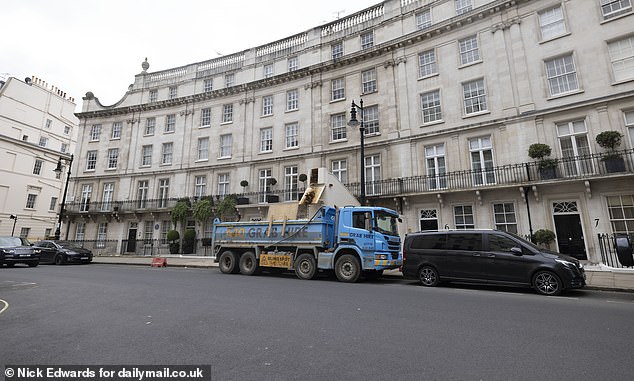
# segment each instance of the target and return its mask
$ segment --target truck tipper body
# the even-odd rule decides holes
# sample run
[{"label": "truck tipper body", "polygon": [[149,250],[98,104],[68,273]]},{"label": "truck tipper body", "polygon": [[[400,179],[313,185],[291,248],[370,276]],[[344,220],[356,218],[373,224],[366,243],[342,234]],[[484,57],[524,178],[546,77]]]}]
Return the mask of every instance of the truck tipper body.
[{"label": "truck tipper body", "polygon": [[212,233],[212,247],[222,273],[239,273],[251,275],[266,269],[282,269],[293,270],[300,279],[313,279],[321,272],[333,272],[341,282],[356,282],[362,275],[369,278],[381,277],[383,270],[399,268],[402,264],[401,241],[398,231],[399,216],[397,212],[383,207],[365,206],[351,206],[337,207],[333,205],[324,205],[319,202],[320,196],[338,187],[331,182],[321,189],[314,183],[307,189],[299,203],[311,215],[304,218],[275,218],[274,213],[269,213],[267,220],[250,222],[225,222],[215,221]]}]

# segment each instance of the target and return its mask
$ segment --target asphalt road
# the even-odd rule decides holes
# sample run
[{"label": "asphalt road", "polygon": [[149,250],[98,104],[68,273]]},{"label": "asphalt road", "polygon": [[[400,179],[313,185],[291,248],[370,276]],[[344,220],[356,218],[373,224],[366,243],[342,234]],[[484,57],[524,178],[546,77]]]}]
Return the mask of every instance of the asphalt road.
[{"label": "asphalt road", "polygon": [[466,286],[422,287],[413,282],[394,278],[346,285],[327,278],[304,282],[291,275],[265,275],[249,277],[222,274],[216,269],[158,268],[93,264],[89,265],[0,268],[0,346],[0,364],[99,365],[113,364],[146,365],[211,364],[213,380],[530,380],[542,378],[564,380],[631,380],[634,345],[634,294],[585,290],[571,292],[562,297],[544,297],[527,290]]}]

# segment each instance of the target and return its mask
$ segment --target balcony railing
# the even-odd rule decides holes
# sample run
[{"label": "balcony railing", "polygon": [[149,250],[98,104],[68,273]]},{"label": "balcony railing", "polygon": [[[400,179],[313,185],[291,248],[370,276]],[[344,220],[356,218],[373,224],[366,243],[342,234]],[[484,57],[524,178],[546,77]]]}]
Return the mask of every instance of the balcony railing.
[{"label": "balcony railing", "polygon": [[[634,149],[617,151],[623,160],[615,173],[606,160],[606,154],[597,154],[557,159],[557,165],[550,170],[540,169],[539,162],[531,162],[493,167],[482,170],[466,170],[426,175],[366,182],[366,194],[369,199],[374,198],[473,190],[492,188],[520,186],[584,179],[600,178],[608,176],[630,175],[634,174]],[[82,202],[66,203],[66,214],[107,214],[138,213],[170,211],[180,198],[100,202]],[[304,191],[303,186],[295,190],[273,190],[266,192],[249,192],[238,194],[239,199],[245,200],[238,203],[258,204],[299,200]],[[349,191],[357,197],[360,193],[359,182],[346,185]],[[198,199],[190,196],[189,200],[192,204]],[[214,201],[222,199],[218,196],[214,196]]]}]

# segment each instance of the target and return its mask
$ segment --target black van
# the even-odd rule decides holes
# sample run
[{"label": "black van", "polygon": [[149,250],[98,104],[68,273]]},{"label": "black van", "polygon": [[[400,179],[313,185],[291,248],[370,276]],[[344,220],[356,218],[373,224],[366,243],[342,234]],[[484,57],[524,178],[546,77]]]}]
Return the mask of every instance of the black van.
[{"label": "black van", "polygon": [[450,281],[472,283],[486,283],[525,287],[533,287],[538,293],[546,295],[558,295],[566,289],[585,287],[585,273],[582,264],[575,258],[544,250],[525,240],[508,232],[495,230],[449,230],[447,231],[427,231],[409,234],[404,240],[402,273],[405,279],[419,279],[424,286],[435,286],[442,281]]}]

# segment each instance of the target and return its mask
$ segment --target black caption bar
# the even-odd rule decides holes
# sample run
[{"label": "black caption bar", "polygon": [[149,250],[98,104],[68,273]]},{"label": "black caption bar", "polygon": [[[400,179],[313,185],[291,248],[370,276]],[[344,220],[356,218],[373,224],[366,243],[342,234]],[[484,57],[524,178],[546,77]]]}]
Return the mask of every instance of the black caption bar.
[{"label": "black caption bar", "polygon": [[211,365],[160,365],[75,365],[6,365],[4,370],[5,380],[10,381],[32,381],[36,380],[59,381],[167,381],[211,381]]}]

